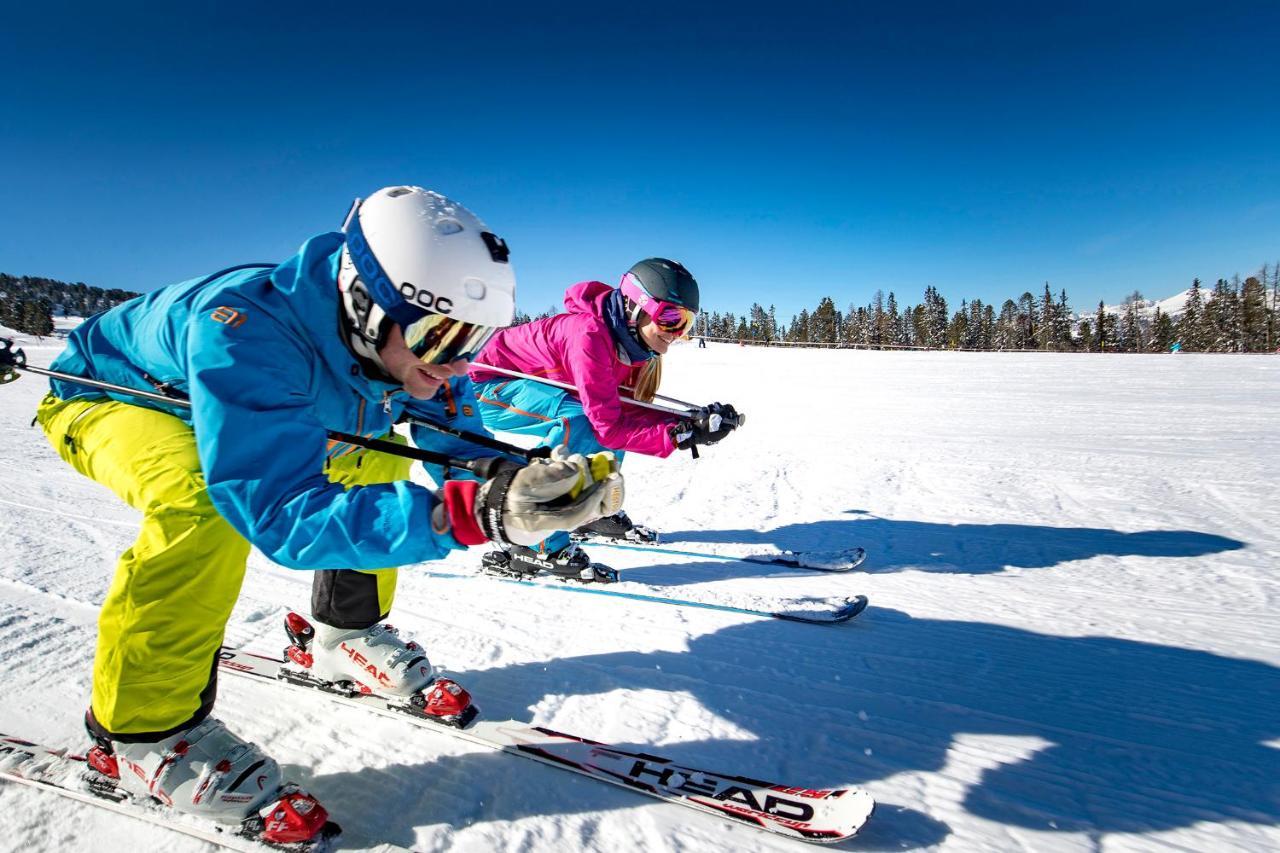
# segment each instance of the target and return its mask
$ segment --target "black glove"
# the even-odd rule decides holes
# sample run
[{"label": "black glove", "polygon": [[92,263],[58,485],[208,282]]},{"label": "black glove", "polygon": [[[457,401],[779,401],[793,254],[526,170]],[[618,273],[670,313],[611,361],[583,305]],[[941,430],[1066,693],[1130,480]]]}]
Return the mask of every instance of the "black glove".
[{"label": "black glove", "polygon": [[24,352],[21,348],[13,349],[13,339],[0,338],[0,385],[16,380],[20,376],[18,369],[26,366],[26,357]]},{"label": "black glove", "polygon": [[689,418],[682,419],[671,426],[670,431],[676,447],[683,450],[700,445],[711,445],[717,443],[740,425],[741,417],[731,404],[712,403],[712,405],[692,413]]}]

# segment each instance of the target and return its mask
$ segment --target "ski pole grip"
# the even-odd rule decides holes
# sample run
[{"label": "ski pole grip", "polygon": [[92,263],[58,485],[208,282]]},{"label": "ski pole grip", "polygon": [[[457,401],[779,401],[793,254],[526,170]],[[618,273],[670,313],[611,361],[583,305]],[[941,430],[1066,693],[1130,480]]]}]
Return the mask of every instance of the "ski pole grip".
[{"label": "ski pole grip", "polygon": [[492,479],[499,474],[511,469],[518,469],[525,467],[518,462],[502,457],[488,457],[483,459],[467,460],[462,467],[484,480]]}]

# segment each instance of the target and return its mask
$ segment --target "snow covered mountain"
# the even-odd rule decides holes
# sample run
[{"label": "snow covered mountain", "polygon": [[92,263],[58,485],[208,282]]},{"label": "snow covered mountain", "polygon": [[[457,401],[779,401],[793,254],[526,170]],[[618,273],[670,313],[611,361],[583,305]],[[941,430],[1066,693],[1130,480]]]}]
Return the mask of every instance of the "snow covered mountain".
[{"label": "snow covered mountain", "polygon": [[[1280,850],[1280,577],[1280,510],[1273,493],[1280,476],[1280,360],[1273,357],[983,353],[767,349],[714,344],[673,348],[663,391],[683,399],[730,401],[751,416],[747,426],[699,458],[627,456],[628,512],[685,549],[868,547],[866,569],[845,576],[601,548],[593,553],[624,573],[619,589],[771,608],[866,593],[872,606],[847,625],[814,626],[431,575],[431,568],[466,574],[479,564],[476,550],[402,571],[393,621],[470,689],[487,718],[523,720],[725,771],[825,788],[863,786],[880,806],[848,850]],[[269,750],[359,838],[422,850],[795,851],[811,848],[364,713],[233,677],[222,681],[218,715]],[[138,514],[63,464],[29,421],[47,384],[26,376],[0,392],[0,731],[80,749],[99,606]],[[0,783],[0,848],[45,853],[68,849],[208,851],[207,844],[28,789]],[[308,607],[310,577],[254,555],[226,642],[273,656],[284,646],[283,614]],[[24,341],[33,364],[48,365],[61,343]]]},{"label": "snow covered mountain", "polygon": [[[1138,315],[1141,320],[1150,320],[1154,317],[1157,310],[1175,319],[1180,316],[1190,293],[1190,288],[1177,294],[1161,300],[1142,299],[1138,304]],[[1095,305],[1092,310],[1077,312],[1075,316],[1076,320],[1095,320],[1098,312]],[[1126,309],[1126,303],[1114,305],[1105,305],[1105,309],[1108,314],[1123,315]],[[1208,292],[1202,288],[1202,298],[1208,298]]]}]

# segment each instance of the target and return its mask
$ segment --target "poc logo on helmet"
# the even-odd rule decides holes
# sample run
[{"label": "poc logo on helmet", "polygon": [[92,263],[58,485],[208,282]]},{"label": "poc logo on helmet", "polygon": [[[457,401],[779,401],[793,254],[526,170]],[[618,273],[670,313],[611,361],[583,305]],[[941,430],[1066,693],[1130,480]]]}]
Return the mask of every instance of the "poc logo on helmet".
[{"label": "poc logo on helmet", "polygon": [[431,291],[424,289],[419,289],[409,282],[403,282],[399,288],[400,294],[410,303],[437,313],[446,315],[451,313],[454,306],[452,300],[446,297],[436,297]]}]

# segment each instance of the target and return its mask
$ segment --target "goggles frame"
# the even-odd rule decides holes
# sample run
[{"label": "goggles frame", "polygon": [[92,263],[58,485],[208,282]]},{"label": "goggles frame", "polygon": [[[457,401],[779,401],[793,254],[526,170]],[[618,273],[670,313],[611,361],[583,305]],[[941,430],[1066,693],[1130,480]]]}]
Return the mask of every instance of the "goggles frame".
[{"label": "goggles frame", "polygon": [[443,314],[433,312],[425,315],[407,326],[401,326],[406,346],[426,364],[447,364],[462,357],[471,361],[499,329],[494,326],[483,326],[459,320]]}]

